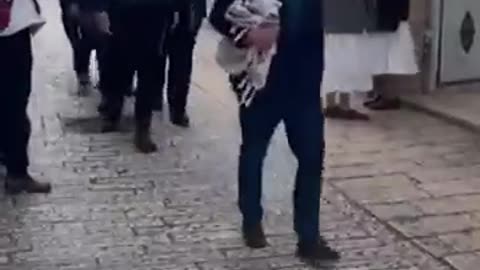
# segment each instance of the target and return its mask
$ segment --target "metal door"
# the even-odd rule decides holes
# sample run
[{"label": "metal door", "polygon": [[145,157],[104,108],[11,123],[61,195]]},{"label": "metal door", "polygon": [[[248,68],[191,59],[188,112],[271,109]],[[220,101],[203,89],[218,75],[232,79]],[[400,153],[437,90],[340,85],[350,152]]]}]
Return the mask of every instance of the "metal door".
[{"label": "metal door", "polygon": [[440,67],[439,78],[441,83],[451,83],[474,80],[480,80],[480,0],[443,0],[441,15],[441,19],[440,58]]}]

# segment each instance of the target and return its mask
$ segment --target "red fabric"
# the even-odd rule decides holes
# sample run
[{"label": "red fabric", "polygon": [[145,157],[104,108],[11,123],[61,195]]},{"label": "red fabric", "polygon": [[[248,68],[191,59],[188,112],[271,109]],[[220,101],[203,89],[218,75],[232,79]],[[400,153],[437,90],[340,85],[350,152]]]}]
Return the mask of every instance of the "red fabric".
[{"label": "red fabric", "polygon": [[9,26],[11,18],[11,10],[13,2],[13,0],[0,0],[0,30],[4,30],[5,29]]}]

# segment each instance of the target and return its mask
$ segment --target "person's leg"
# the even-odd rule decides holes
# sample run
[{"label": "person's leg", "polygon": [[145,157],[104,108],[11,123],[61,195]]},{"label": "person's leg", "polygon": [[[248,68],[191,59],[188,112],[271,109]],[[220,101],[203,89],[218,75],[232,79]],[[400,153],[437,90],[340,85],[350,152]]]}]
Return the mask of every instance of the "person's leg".
[{"label": "person's leg", "polygon": [[127,92],[132,83],[135,63],[134,64],[135,42],[130,42],[132,41],[130,33],[125,25],[131,19],[120,10],[113,10],[110,15],[113,34],[109,39],[107,43],[108,46],[104,53],[102,76],[102,90],[104,97],[104,110],[102,110],[102,114],[104,121],[102,128],[102,132],[111,132],[117,130],[119,121],[122,113],[125,93]]},{"label": "person's leg", "polygon": [[281,119],[280,111],[274,95],[267,95],[263,96],[258,96],[254,102],[248,107],[242,107],[240,110],[240,119],[242,139],[242,143],[240,148],[239,167],[238,177],[239,207],[243,217],[243,234],[246,245],[252,248],[261,248],[267,245],[261,224],[263,216],[263,209],[261,204],[262,190],[262,172],[264,159],[272,136],[276,127],[279,123]]},{"label": "person's leg", "polygon": [[169,47],[170,35],[167,35],[166,41],[165,41],[163,53],[161,56],[159,66],[158,64],[159,70],[158,78],[159,80],[159,88],[157,93],[157,97],[155,99],[153,107],[153,110],[159,112],[163,111],[164,101],[164,91],[166,79],[167,58],[168,60],[169,58]]},{"label": "person's leg", "polygon": [[394,95],[392,95],[391,91],[388,91],[387,81],[388,79],[388,75],[382,75],[374,77],[374,90],[376,93],[376,98],[370,101],[365,103],[365,106],[372,110],[395,110],[400,108],[401,104],[400,100]]},{"label": "person's leg", "polygon": [[51,191],[51,185],[40,183],[31,178],[28,172],[29,161],[28,158],[28,145],[30,137],[31,129],[29,118],[27,112],[27,108],[31,91],[32,54],[31,45],[30,34],[28,30],[24,30],[12,36],[6,37],[0,37],[0,59],[2,59],[2,65],[0,65],[0,82],[2,86],[0,89],[0,121],[5,128],[2,131],[2,143],[5,156],[5,162],[7,170],[7,178],[5,184],[5,189],[7,193],[16,194],[24,191],[31,193],[47,193]]},{"label": "person's leg", "polygon": [[[141,9],[138,13],[139,17],[137,18],[138,27],[132,28],[133,31],[137,31],[136,36],[138,44],[136,59],[138,70],[138,87],[136,95],[135,110],[136,129],[135,136],[135,144],[138,150],[143,153],[150,153],[156,151],[157,147],[151,137],[150,131],[152,118],[153,106],[163,81],[159,73],[162,66],[162,56],[159,50],[164,44],[169,24],[169,20],[168,13],[159,9],[149,10],[151,9]],[[144,30],[138,33],[138,28]]]},{"label": "person's leg", "polygon": [[70,41],[73,53],[73,64],[78,83],[78,87],[77,92],[79,95],[83,95],[87,94],[91,85],[90,76],[89,71],[90,59],[92,48],[90,42],[85,38],[84,34],[81,30],[81,26],[79,21],[70,14],[70,6],[64,2],[61,6],[62,8],[62,21],[66,35],[69,40]]},{"label": "person's leg", "polygon": [[352,94],[347,92],[344,92],[340,93],[340,107],[343,112],[344,119],[351,120],[365,120],[363,121],[369,120],[369,116],[356,110],[352,109],[351,100],[351,98]]},{"label": "person's leg", "polygon": [[107,56],[108,44],[109,40],[107,37],[101,38],[96,38],[92,35],[89,35],[88,31],[85,30],[84,32],[88,37],[94,45],[96,52],[96,57],[98,73],[98,79],[97,88],[101,95],[101,99],[100,103],[98,107],[98,112],[102,115],[106,114],[108,104],[107,99],[105,92],[105,83],[106,79],[105,75],[105,71],[107,67]]},{"label": "person's leg", "polygon": [[338,258],[338,254],[329,248],[320,236],[319,231],[319,224],[320,199],[322,187],[325,144],[324,139],[324,118],[322,114],[320,101],[293,102],[287,109],[285,114],[285,122],[289,144],[294,154],[298,160],[298,169],[296,177],[294,196],[294,226],[299,240],[298,255],[307,259],[334,259]]},{"label": "person's leg", "polygon": [[191,10],[186,10],[180,13],[179,22],[171,36],[169,50],[170,55],[168,77],[168,98],[170,109],[170,117],[173,124],[184,127],[188,127],[190,122],[186,110],[187,103],[191,80],[193,61],[193,54],[197,35],[201,25],[201,17],[192,23]]},{"label": "person's leg", "polygon": [[[77,75],[78,85],[77,94],[80,96],[84,96],[88,95],[92,87],[92,84],[90,74],[90,61],[94,46],[91,40],[88,39],[85,35],[81,34],[77,44],[74,49],[74,63],[75,71]],[[80,26],[76,31],[81,32]]]},{"label": "person's leg", "polygon": [[330,92],[326,94],[325,106],[324,113],[325,117],[330,118],[342,118],[343,116],[343,112],[340,107],[338,102],[337,101],[338,91],[333,91],[335,92]]},{"label": "person's leg", "polygon": [[351,110],[351,97],[350,93],[344,92],[340,92],[339,95],[339,105],[343,110],[347,111]]}]

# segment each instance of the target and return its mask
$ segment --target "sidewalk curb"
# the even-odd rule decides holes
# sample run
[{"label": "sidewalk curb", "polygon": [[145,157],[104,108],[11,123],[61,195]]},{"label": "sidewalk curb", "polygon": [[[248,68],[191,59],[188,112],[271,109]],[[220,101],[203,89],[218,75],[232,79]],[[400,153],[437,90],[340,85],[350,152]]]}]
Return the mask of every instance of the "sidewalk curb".
[{"label": "sidewalk curb", "polygon": [[421,102],[417,102],[416,100],[408,98],[402,97],[401,102],[404,107],[415,111],[427,114],[431,116],[449,123],[466,129],[475,133],[480,133],[480,125],[476,124],[468,119],[459,115],[431,105],[425,104]]}]

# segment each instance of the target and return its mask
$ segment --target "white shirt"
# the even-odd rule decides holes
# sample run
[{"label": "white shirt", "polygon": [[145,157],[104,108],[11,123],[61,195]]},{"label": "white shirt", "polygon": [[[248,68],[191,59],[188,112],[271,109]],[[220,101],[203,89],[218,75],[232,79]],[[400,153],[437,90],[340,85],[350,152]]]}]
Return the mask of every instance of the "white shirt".
[{"label": "white shirt", "polygon": [[45,22],[44,18],[37,11],[34,4],[33,0],[14,0],[11,12],[11,19],[8,27],[2,31],[0,29],[0,36],[10,36],[23,30],[29,28],[32,30],[32,33],[35,33]]}]

